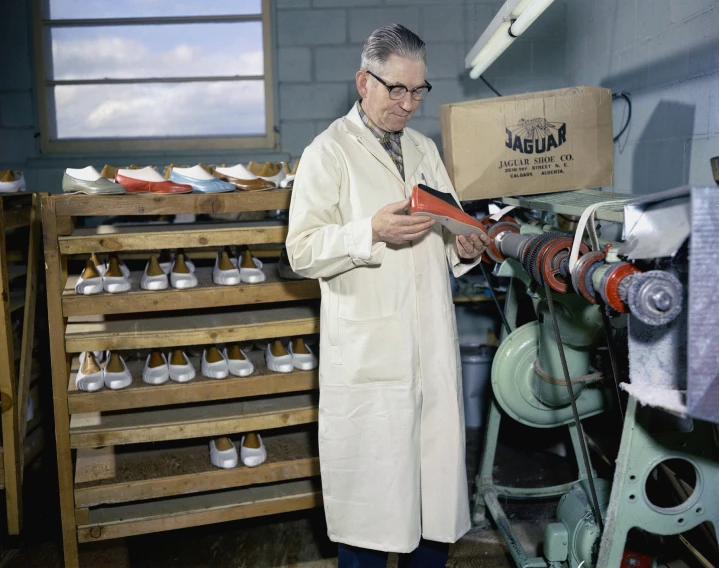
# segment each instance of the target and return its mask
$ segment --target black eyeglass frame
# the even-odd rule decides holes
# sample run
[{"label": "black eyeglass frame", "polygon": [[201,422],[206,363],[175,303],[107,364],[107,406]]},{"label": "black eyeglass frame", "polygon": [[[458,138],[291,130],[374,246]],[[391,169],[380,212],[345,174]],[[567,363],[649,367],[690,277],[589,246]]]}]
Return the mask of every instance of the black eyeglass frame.
[{"label": "black eyeglass frame", "polygon": [[[408,91],[409,92],[411,99],[418,102],[424,99],[425,96],[432,90],[432,86],[429,82],[425,80],[425,85],[410,90],[409,88],[404,85],[400,84],[391,85],[381,78],[370,71],[366,70],[367,73],[377,80],[384,86],[387,88],[391,100],[402,100]],[[395,88],[400,88],[404,89],[403,95],[396,99],[392,99],[391,92]],[[427,89],[427,93],[423,94],[421,98],[417,99],[414,97],[414,93],[419,91],[422,89]]]}]

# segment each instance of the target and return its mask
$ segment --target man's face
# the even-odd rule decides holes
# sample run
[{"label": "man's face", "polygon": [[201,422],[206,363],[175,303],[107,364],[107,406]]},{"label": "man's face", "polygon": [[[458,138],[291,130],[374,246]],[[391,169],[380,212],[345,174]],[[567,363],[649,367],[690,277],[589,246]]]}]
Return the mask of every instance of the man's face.
[{"label": "man's face", "polygon": [[[362,98],[362,108],[377,125],[384,130],[392,132],[402,130],[418,107],[421,101],[413,100],[409,91],[402,99],[396,100],[390,99],[388,89],[381,83],[364,71],[359,71],[357,75],[357,86]],[[416,61],[403,58],[392,54],[387,61],[383,73],[377,75],[389,85],[403,85],[410,90],[425,85],[425,64],[421,61]]]}]

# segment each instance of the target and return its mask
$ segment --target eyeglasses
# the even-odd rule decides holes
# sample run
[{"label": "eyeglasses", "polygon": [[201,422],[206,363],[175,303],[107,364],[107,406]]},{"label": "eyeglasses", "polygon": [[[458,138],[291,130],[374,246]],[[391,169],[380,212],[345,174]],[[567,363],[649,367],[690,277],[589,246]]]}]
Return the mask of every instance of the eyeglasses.
[{"label": "eyeglasses", "polygon": [[426,80],[425,85],[411,90],[403,85],[391,85],[370,71],[365,71],[377,80],[388,89],[390,99],[395,100],[402,100],[408,92],[411,94],[411,98],[415,101],[420,101],[431,91],[432,87]]}]

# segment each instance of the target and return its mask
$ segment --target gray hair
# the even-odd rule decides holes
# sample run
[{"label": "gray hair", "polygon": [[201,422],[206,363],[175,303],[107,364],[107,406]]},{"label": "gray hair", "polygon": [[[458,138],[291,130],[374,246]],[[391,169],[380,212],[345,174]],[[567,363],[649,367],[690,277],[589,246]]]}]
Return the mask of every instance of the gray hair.
[{"label": "gray hair", "polygon": [[426,50],[425,43],[414,33],[400,24],[390,24],[374,31],[365,42],[361,57],[361,70],[370,71],[380,75],[384,70],[384,65],[392,54],[403,58],[426,63]]}]

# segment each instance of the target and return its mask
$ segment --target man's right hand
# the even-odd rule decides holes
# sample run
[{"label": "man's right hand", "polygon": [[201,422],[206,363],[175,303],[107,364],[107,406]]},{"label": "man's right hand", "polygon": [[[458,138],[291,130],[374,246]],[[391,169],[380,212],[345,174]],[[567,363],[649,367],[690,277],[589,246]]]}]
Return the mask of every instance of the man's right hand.
[{"label": "man's right hand", "polygon": [[434,224],[434,220],[424,215],[411,216],[403,213],[409,206],[410,200],[406,199],[401,201],[389,204],[380,209],[373,217],[371,222],[373,235],[373,244],[380,241],[393,244],[401,244],[415,240],[426,234]]}]

